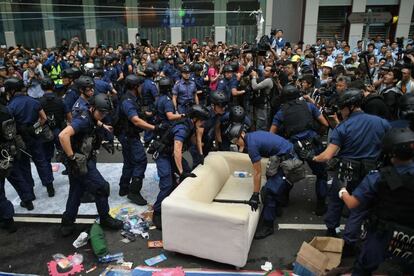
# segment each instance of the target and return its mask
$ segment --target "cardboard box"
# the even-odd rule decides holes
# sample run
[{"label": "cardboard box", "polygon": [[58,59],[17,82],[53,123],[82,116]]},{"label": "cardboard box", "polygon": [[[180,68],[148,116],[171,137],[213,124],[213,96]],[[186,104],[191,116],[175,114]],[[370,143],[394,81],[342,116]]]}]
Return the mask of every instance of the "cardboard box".
[{"label": "cardboard box", "polygon": [[342,252],[344,242],[342,239],[327,237],[314,237],[310,243],[303,242],[303,243],[297,255],[296,262],[315,274],[316,275],[322,275],[327,271],[325,270],[330,270],[340,265]]}]

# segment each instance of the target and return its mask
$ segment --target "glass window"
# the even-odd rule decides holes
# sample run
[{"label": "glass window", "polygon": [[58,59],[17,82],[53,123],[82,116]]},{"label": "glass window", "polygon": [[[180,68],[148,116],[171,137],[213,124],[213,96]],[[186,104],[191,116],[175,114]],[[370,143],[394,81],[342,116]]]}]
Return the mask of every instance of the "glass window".
[{"label": "glass window", "polygon": [[29,48],[45,47],[45,42],[43,25],[41,8],[40,4],[40,0],[35,0],[28,3],[22,3],[12,2],[11,4],[13,15],[13,19],[15,30],[15,36],[16,44],[24,45],[25,48]]},{"label": "glass window", "polygon": [[95,2],[100,4],[96,6],[95,10],[96,16],[96,25],[97,39],[99,44],[110,45],[114,47],[119,44],[124,44],[128,42],[126,22],[125,1],[101,0]]},{"label": "glass window", "polygon": [[[383,38],[390,38],[395,36],[396,24],[392,24],[392,19],[390,22],[386,23],[376,23],[370,24],[369,31],[369,38],[374,38],[378,35],[379,35]],[[390,12],[392,16],[397,15],[398,15],[399,10],[398,6],[367,6],[366,9],[366,14],[370,8],[373,13],[378,12]],[[366,31],[366,25],[364,25],[363,30],[363,36],[365,39]]]},{"label": "glass window", "polygon": [[[227,13],[227,25],[231,26],[244,25],[255,25],[256,27],[256,19],[254,15],[250,16],[250,12],[246,12],[248,13]],[[246,0],[244,1],[235,1],[227,3],[227,11],[250,11],[257,10],[261,7],[259,1],[256,1]]]},{"label": "glass window", "polygon": [[0,24],[0,45],[6,45],[5,37],[4,34],[3,21],[1,21]]},{"label": "glass window", "polygon": [[347,34],[346,29],[349,24],[346,17],[350,14],[351,6],[320,6],[318,15],[317,36],[319,38],[332,40],[334,37],[334,35],[338,35],[338,39],[346,39]]},{"label": "glass window", "polygon": [[193,0],[182,0],[182,24],[183,40],[186,41],[196,38],[197,40],[202,41],[207,37],[212,37],[214,34],[214,3],[211,1],[206,1],[202,2]]},{"label": "glass window", "polygon": [[157,1],[138,1],[138,9],[139,31],[141,38],[150,40],[151,44],[157,47],[162,40],[170,41],[171,36],[170,27],[170,15],[171,11],[169,8],[169,0],[159,0]]},{"label": "glass window", "polygon": [[[80,38],[81,42],[85,42],[86,38],[84,29],[85,29],[83,9],[83,5],[82,0],[55,0],[53,7],[55,19],[54,21],[55,27],[55,36],[57,45],[61,45],[61,40],[64,39],[70,40],[72,37],[77,36]],[[85,14],[85,20],[90,20],[89,15]]]}]

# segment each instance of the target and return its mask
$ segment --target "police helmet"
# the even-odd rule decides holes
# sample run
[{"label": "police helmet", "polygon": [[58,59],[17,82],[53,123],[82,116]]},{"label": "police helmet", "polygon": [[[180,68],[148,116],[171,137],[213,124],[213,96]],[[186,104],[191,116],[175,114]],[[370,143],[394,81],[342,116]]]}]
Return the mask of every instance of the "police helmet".
[{"label": "police helmet", "polygon": [[187,114],[188,117],[193,119],[193,118],[202,120],[206,120],[209,119],[209,110],[204,106],[198,104],[194,104],[196,105],[191,106],[188,111]]},{"label": "police helmet", "polygon": [[245,129],[244,125],[241,123],[233,123],[235,124],[230,124],[230,125],[225,132],[225,134],[230,141],[232,141],[233,144],[234,142],[234,140],[240,138],[242,131],[246,130]]},{"label": "police helmet", "polygon": [[87,75],[88,75],[93,78],[98,77],[102,77],[104,73],[102,69],[93,68],[93,69],[88,70]]},{"label": "police helmet", "polygon": [[74,72],[72,68],[67,68],[63,70],[62,70],[60,74],[61,78],[68,78],[73,79],[74,77]]},{"label": "police helmet", "polygon": [[244,108],[242,106],[236,105],[231,108],[229,114],[229,119],[231,123],[243,123],[244,120],[246,115]]},{"label": "police helmet", "polygon": [[236,72],[239,70],[239,63],[238,61],[234,61],[230,63],[230,67],[231,66],[233,70],[231,71]]},{"label": "police helmet", "polygon": [[194,64],[193,64],[192,68],[194,72],[202,71],[203,70],[203,66],[201,64],[197,63],[196,63]]},{"label": "police helmet", "polygon": [[107,63],[108,64],[109,64],[113,63],[114,59],[114,57],[115,56],[109,55],[105,57],[105,59]]},{"label": "police helmet", "polygon": [[128,89],[132,89],[137,86],[138,86],[144,82],[142,81],[144,81],[142,77],[138,77],[138,76],[134,74],[129,74],[125,79],[125,84],[127,88]]},{"label": "police helmet", "polygon": [[291,85],[287,84],[289,85],[284,86],[281,94],[283,99],[286,101],[294,100],[300,97],[300,93],[299,89],[295,86]]},{"label": "police helmet", "polygon": [[18,78],[12,77],[7,79],[4,82],[4,87],[6,92],[10,92],[13,91],[17,92],[21,91],[24,87],[24,81]]},{"label": "police helmet", "polygon": [[144,71],[145,76],[148,77],[153,77],[156,73],[156,71],[154,67],[150,66],[148,66]]},{"label": "police helmet", "polygon": [[72,68],[73,74],[73,79],[77,79],[83,74],[81,70],[79,68],[75,67]]},{"label": "police helmet", "polygon": [[188,65],[184,65],[181,70],[182,73],[190,73],[191,71],[189,66]]},{"label": "police helmet", "polygon": [[403,119],[409,119],[414,118],[414,94],[410,93],[406,93],[400,98],[399,102],[400,118]]},{"label": "police helmet", "polygon": [[362,91],[358,89],[353,88],[345,90],[341,95],[340,93],[340,95],[337,102],[339,108],[342,109],[345,107],[355,106],[359,106],[362,104],[363,96]]},{"label": "police helmet", "polygon": [[79,77],[76,82],[77,86],[81,89],[89,88],[93,88],[95,84],[93,79],[89,76],[85,75],[83,75]]},{"label": "police helmet", "polygon": [[92,106],[96,109],[102,112],[108,113],[112,111],[113,109],[113,104],[111,99],[108,95],[103,93],[99,93],[91,98],[89,102],[91,106]]},{"label": "police helmet", "polygon": [[45,76],[46,77],[42,79],[40,83],[42,89],[45,90],[53,90],[54,88],[54,84],[53,80],[49,77]]},{"label": "police helmet", "polygon": [[223,91],[212,91],[210,97],[211,102],[216,105],[223,106],[224,106],[228,103],[228,99],[226,95]]},{"label": "police helmet", "polygon": [[382,142],[383,152],[387,155],[392,157],[394,156],[400,159],[404,160],[408,160],[414,158],[414,132],[407,128],[395,128],[388,131],[385,135]]},{"label": "police helmet", "polygon": [[229,72],[233,72],[233,69],[231,65],[226,65],[223,67],[223,71],[224,73]]},{"label": "police helmet", "polygon": [[172,88],[172,83],[170,79],[166,77],[162,78],[161,78],[159,82],[159,87],[160,93],[164,93],[163,94],[170,92]]}]

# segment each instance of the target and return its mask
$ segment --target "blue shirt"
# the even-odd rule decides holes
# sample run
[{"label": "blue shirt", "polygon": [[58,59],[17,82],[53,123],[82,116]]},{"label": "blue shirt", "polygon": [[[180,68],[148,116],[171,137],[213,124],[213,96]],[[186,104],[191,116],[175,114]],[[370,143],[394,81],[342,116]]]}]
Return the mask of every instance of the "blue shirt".
[{"label": "blue shirt", "polygon": [[107,93],[112,91],[112,86],[107,82],[103,80],[99,79],[96,79],[94,80],[95,84],[94,91],[95,89],[95,95],[102,93],[107,94]]},{"label": "blue shirt", "polygon": [[[351,194],[356,197],[360,202],[364,204],[372,202],[377,196],[379,184],[381,177],[380,171],[375,170],[370,172],[362,181],[358,186]],[[404,165],[395,165],[396,170],[398,174],[402,175],[408,173],[414,176],[414,162]]]},{"label": "blue shirt", "polygon": [[42,108],[40,102],[28,96],[21,94],[16,94],[11,100],[8,105],[8,109],[10,113],[15,119],[17,124],[26,124],[33,125],[38,121],[39,117],[39,112]]},{"label": "blue shirt", "polygon": [[391,128],[390,124],[385,120],[377,116],[367,114],[363,112],[353,112],[349,118],[339,124],[332,132],[330,139],[330,143],[337,145],[340,149],[337,156],[339,157],[359,160],[360,159],[377,159],[381,151],[382,139],[387,130]]},{"label": "blue shirt", "polygon": [[166,95],[162,95],[156,100],[155,107],[156,105],[156,110],[157,120],[162,123],[166,123],[170,124],[170,122],[166,114],[169,112],[175,113],[174,112],[174,108],[172,100]]},{"label": "blue shirt", "polygon": [[116,68],[112,67],[106,67],[108,68],[104,69],[104,75],[103,80],[109,83],[111,83],[116,82],[118,78],[118,74]]},{"label": "blue shirt", "polygon": [[66,92],[63,98],[64,103],[66,106],[68,110],[72,110],[72,108],[75,103],[78,99],[79,98],[79,94],[77,90],[76,90],[71,87]]},{"label": "blue shirt", "polygon": [[228,79],[224,78],[219,81],[216,91],[224,91],[228,99],[230,99],[232,95],[231,91],[232,91],[233,88],[237,88],[237,87],[239,83],[237,80],[236,76],[233,75],[231,79]]},{"label": "blue shirt", "polygon": [[[289,137],[291,141],[294,141],[306,139],[315,137],[317,134],[314,130],[310,129],[311,130],[306,130],[299,133],[290,137]],[[280,109],[275,115],[272,122],[272,125],[274,125],[280,129],[283,124],[284,118],[282,109]],[[311,113],[314,120],[317,120],[321,114],[319,110],[315,105],[311,103],[307,103],[308,108]]]},{"label": "blue shirt", "polygon": [[138,112],[136,104],[134,102],[138,101],[137,100],[137,96],[136,98],[135,95],[130,94],[129,97],[122,101],[121,105],[120,106],[120,110],[121,114],[125,116],[130,120],[135,116],[138,116]]},{"label": "blue shirt", "polygon": [[157,96],[158,98],[158,90],[155,83],[152,79],[148,78],[146,78],[142,86],[142,94],[144,105],[145,106],[149,106],[153,105],[156,99]]},{"label": "blue shirt", "polygon": [[174,137],[174,141],[180,141],[184,143],[188,138],[192,135],[195,128],[191,120],[192,119],[186,118],[184,122],[178,122],[173,126],[172,131]]},{"label": "blue shirt", "polygon": [[72,108],[72,115],[73,117],[78,116],[82,113],[88,111],[88,110],[90,106],[89,102],[81,97],[79,97],[77,101],[75,103]]},{"label": "blue shirt", "polygon": [[195,82],[197,91],[199,91],[203,90],[204,86],[204,80],[203,76],[198,76],[193,73],[190,76],[190,80],[194,81]]},{"label": "blue shirt", "polygon": [[166,63],[162,71],[165,75],[166,76],[172,80],[174,82],[178,81],[180,78],[180,72],[176,69],[174,65],[167,63]]},{"label": "blue shirt", "polygon": [[185,104],[189,102],[194,102],[196,91],[196,84],[192,81],[190,80],[186,81],[182,79],[180,81],[175,84],[172,91],[173,95],[177,95],[177,103],[181,105]]},{"label": "blue shirt", "polygon": [[261,160],[262,157],[268,157],[276,155],[280,156],[286,154],[293,152],[293,145],[289,141],[278,135],[265,131],[256,131],[254,132],[246,133],[244,139],[246,148],[252,163],[255,163]]}]

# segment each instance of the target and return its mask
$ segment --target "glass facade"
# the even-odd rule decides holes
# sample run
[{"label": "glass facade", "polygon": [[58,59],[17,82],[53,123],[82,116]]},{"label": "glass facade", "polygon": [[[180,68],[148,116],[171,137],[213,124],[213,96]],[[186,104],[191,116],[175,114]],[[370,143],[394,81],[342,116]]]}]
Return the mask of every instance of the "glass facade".
[{"label": "glass facade", "polygon": [[43,24],[42,16],[53,16],[53,14],[42,14],[40,3],[40,0],[34,0],[29,3],[20,3],[16,1],[11,2],[11,6],[13,14],[12,16],[15,30],[15,36],[16,44],[20,44],[27,48],[46,47],[45,42]]},{"label": "glass facade", "polygon": [[118,44],[124,44],[128,42],[126,20],[125,1],[100,0],[99,3],[95,8],[96,28],[97,40],[98,44],[104,44],[111,45],[115,47]]},{"label": "glass facade", "polygon": [[203,1],[203,2],[191,0],[183,0],[182,3],[183,16],[182,17],[182,35],[184,42],[195,38],[199,40],[203,40],[208,37],[209,38],[214,38],[214,3],[211,1]]},{"label": "glass facade", "polygon": [[231,11],[235,13],[227,13],[226,17],[228,26],[226,32],[226,37],[227,43],[232,44],[240,44],[245,41],[250,43],[255,41],[257,34],[256,17],[247,12],[248,13],[237,13],[237,11],[251,11],[258,10],[260,6],[259,1],[244,0],[246,1],[231,1],[227,3],[227,11]]},{"label": "glass facade", "polygon": [[347,31],[349,28],[349,23],[347,19],[352,10],[352,6],[320,6],[318,15],[317,36],[319,38],[333,40],[336,33],[339,39],[347,39]]},{"label": "glass facade", "polygon": [[138,10],[139,32],[142,39],[149,39],[153,46],[157,46],[162,40],[170,41],[171,37],[170,30],[170,17],[169,0],[160,0],[156,1],[138,1]]},{"label": "glass facade", "polygon": [[55,31],[56,45],[60,45],[61,40],[64,39],[70,40],[72,37],[77,36],[84,42],[85,40],[85,20],[91,20],[91,16],[86,14],[84,18],[82,3],[82,0],[53,0],[54,21],[55,29],[60,31]]}]

